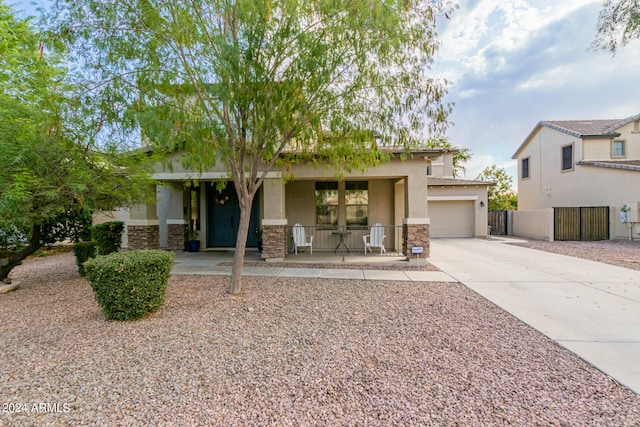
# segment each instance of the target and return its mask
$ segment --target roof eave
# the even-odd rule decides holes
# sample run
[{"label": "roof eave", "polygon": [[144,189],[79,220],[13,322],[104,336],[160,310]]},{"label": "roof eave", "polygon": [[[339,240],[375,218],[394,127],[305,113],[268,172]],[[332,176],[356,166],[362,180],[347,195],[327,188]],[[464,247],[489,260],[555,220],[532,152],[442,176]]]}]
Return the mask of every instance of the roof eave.
[{"label": "roof eave", "polygon": [[514,154],[513,153],[512,159],[517,159],[519,155],[529,142],[542,126],[543,122],[539,122],[534,128],[520,145]]},{"label": "roof eave", "polygon": [[608,133],[620,128],[628,124],[637,120],[640,120],[640,113],[633,116],[631,116],[616,123],[612,126],[604,130],[604,132]]},{"label": "roof eave", "polygon": [[621,136],[621,134],[616,132],[612,132],[603,134],[583,135],[579,136],[583,139],[595,139],[612,138],[616,138]]}]

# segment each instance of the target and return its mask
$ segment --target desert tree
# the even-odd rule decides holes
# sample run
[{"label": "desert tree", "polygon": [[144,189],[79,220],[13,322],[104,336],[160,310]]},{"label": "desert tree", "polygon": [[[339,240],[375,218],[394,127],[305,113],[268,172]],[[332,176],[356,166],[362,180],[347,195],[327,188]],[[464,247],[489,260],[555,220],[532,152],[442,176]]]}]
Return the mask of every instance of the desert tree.
[{"label": "desert tree", "polygon": [[592,46],[597,49],[607,50],[614,54],[618,49],[620,45],[624,46],[632,40],[640,38],[640,2],[637,0],[608,0],[604,1],[599,14],[597,26],[597,34]]},{"label": "desert tree", "polygon": [[485,167],[481,173],[477,176],[478,180],[494,182],[496,184],[488,188],[488,211],[513,210],[517,209],[517,195],[513,188],[513,178],[508,174],[504,168],[500,168],[494,164],[493,165]]},{"label": "desert tree", "polygon": [[[182,166],[202,172],[221,162],[238,196],[241,213],[229,293],[241,293],[241,276],[252,203],[268,172],[276,168],[287,172],[287,164],[300,161],[317,162],[333,169],[335,173],[371,167],[389,159],[388,151],[379,147],[404,147],[408,153],[411,146],[445,130],[450,107],[443,100],[448,82],[433,76],[429,69],[438,46],[435,29],[436,17],[448,12],[441,1],[419,0],[202,0],[174,1],[122,0],[115,2],[96,0],[57,1],[50,18],[51,28],[83,68],[80,74],[91,80],[95,99],[100,99],[106,111],[119,110],[119,114],[105,114],[114,122],[126,123],[131,118],[156,150],[183,151]],[[124,113],[113,106],[125,104],[130,108]]]},{"label": "desert tree", "polygon": [[5,280],[14,267],[45,244],[79,236],[83,224],[90,223],[91,213],[97,209],[109,209],[143,200],[149,183],[148,174],[136,166],[140,160],[133,154],[122,155],[107,144],[98,145],[96,138],[99,126],[85,107],[92,102],[76,95],[84,92],[81,88],[74,88],[66,83],[66,71],[61,58],[48,53],[30,20],[17,17],[9,7],[0,1],[0,101],[0,247],[0,279]]}]

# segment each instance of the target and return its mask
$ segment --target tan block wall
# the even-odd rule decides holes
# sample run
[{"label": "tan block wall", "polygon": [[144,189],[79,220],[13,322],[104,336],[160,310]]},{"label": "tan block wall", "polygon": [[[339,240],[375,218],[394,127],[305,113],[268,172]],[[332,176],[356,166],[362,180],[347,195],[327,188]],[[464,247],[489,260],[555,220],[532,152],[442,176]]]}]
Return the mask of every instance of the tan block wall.
[{"label": "tan block wall", "polygon": [[518,210],[512,212],[513,224],[513,234],[517,236],[540,240],[550,241],[554,241],[554,211],[551,207],[546,209],[532,210],[526,211]]}]

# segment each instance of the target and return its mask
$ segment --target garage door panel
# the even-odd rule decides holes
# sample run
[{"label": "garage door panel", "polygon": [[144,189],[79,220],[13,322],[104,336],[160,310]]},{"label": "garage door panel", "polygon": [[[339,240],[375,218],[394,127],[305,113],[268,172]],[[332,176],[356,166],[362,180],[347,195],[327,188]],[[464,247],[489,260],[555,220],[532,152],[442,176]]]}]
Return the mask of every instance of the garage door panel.
[{"label": "garage door panel", "polygon": [[428,212],[430,220],[430,233],[431,237],[474,237],[475,223],[474,201],[428,201]]}]

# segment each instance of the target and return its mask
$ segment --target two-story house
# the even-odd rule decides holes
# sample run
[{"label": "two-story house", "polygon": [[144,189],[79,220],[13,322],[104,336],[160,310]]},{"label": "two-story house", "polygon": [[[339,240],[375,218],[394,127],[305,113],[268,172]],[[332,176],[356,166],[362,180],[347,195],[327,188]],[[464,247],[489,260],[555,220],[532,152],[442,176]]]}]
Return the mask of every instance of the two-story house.
[{"label": "two-story house", "polygon": [[512,157],[518,161],[518,210],[527,211],[549,208],[574,207],[609,207],[609,238],[625,238],[638,233],[633,224],[620,222],[620,210],[633,208],[630,219],[637,218],[637,205],[640,200],[640,114],[622,119],[592,120],[540,121],[522,143]]}]

